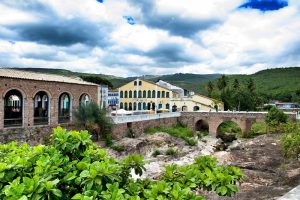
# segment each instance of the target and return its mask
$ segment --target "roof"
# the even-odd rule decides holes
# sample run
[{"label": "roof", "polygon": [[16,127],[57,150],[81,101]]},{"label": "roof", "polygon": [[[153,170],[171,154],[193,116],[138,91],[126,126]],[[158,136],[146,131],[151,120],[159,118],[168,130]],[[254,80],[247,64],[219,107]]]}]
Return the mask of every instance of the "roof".
[{"label": "roof", "polygon": [[35,80],[40,81],[57,82],[68,83],[86,85],[98,85],[93,83],[92,83],[81,80],[83,79],[68,77],[67,76],[48,74],[44,73],[32,72],[20,70],[5,68],[0,68],[0,77],[11,78],[18,79]]}]

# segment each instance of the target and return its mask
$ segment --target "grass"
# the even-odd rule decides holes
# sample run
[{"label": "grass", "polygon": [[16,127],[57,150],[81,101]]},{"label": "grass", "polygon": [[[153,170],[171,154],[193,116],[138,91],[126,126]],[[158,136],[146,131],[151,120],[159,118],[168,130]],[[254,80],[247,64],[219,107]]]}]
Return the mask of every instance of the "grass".
[{"label": "grass", "polygon": [[162,154],[160,150],[156,149],[152,154],[153,157],[157,157],[157,156]]},{"label": "grass", "polygon": [[251,127],[251,131],[250,129],[249,133],[246,134],[242,137],[248,138],[252,138],[259,135],[266,134],[268,130],[267,124],[264,122],[258,122],[254,123]]},{"label": "grass", "polygon": [[149,127],[144,130],[145,133],[148,134],[154,134],[158,132],[163,132],[167,133],[172,136],[180,138],[184,140],[191,146],[195,146],[197,143],[197,141],[193,139],[194,134],[193,129],[192,129],[181,124],[177,124],[177,125],[167,128],[169,127],[163,127],[159,126],[154,128],[153,127]]},{"label": "grass", "polygon": [[120,153],[121,152],[125,151],[125,147],[124,146],[114,145],[110,147],[112,148],[112,149]]},{"label": "grass", "polygon": [[178,151],[173,149],[174,148],[168,148],[165,154],[169,156],[173,156],[174,157],[178,156]]}]

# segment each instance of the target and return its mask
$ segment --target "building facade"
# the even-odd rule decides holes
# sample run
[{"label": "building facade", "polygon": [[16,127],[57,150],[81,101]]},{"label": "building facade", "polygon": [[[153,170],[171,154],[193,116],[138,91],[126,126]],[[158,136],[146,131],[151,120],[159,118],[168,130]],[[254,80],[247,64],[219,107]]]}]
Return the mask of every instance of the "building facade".
[{"label": "building facade", "polygon": [[108,106],[113,110],[118,109],[119,103],[120,97],[119,99],[119,94],[118,90],[109,90],[108,93]]},{"label": "building facade", "polygon": [[73,122],[72,112],[78,108],[79,104],[85,104],[91,101],[99,103],[98,96],[99,90],[98,85],[77,79],[62,76],[38,73],[2,68],[0,72],[0,130],[8,128],[13,128],[20,127],[24,128],[36,126],[55,126],[61,124],[67,124]]},{"label": "building facade", "polygon": [[140,111],[145,110],[157,112],[167,111],[171,111],[171,98],[179,96],[178,93],[172,91],[167,88],[163,87],[151,82],[140,79],[136,79],[126,84],[119,88],[119,93],[120,99],[119,108],[131,111]]},{"label": "building facade", "polygon": [[100,108],[104,109],[108,108],[109,104],[108,106],[108,86],[106,85],[99,85],[99,98],[98,96]]}]

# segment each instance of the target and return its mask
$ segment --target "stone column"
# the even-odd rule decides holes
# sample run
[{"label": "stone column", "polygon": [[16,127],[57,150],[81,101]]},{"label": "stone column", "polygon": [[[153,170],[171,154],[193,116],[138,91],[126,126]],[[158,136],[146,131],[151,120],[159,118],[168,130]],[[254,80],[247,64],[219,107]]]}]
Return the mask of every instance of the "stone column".
[{"label": "stone column", "polygon": [[1,96],[0,99],[0,131],[4,129],[4,100]]}]

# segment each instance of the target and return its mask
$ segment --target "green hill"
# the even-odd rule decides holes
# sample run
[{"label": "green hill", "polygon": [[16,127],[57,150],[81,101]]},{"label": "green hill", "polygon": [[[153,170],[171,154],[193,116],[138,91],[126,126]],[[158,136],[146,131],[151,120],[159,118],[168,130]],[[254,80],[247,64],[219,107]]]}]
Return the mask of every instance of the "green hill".
[{"label": "green hill", "polygon": [[[234,79],[238,79],[241,85],[246,85],[248,80],[251,78],[253,79],[256,86],[256,91],[261,95],[265,97],[270,100],[279,100],[288,101],[292,99],[292,97],[296,95],[296,93],[300,94],[300,67],[292,67],[288,68],[280,68],[263,70],[251,75],[227,75],[228,85],[231,86],[234,80]],[[147,80],[156,81],[160,79],[171,83],[185,89],[192,90],[201,94],[207,95],[204,85],[211,79],[216,86],[217,79],[222,75],[220,74],[189,74],[177,73],[179,74],[174,74],[158,76],[148,75],[139,77]],[[60,69],[30,68],[24,68],[21,70],[26,70],[39,72],[56,74],[68,76],[95,75],[108,80],[113,84],[114,88],[120,87],[122,85],[138,77],[133,77],[123,78],[110,75],[96,74],[73,72],[68,70]]]}]

